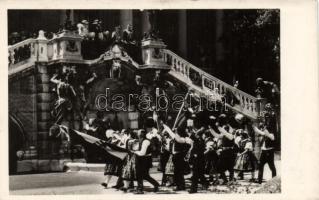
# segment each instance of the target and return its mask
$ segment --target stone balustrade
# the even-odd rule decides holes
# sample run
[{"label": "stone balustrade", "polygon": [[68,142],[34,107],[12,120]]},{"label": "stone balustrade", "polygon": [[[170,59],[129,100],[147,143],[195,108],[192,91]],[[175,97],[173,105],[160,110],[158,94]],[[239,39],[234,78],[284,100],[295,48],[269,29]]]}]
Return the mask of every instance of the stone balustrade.
[{"label": "stone balustrade", "polygon": [[9,67],[13,65],[31,58],[32,55],[34,51],[34,45],[36,41],[35,39],[31,38],[26,40],[25,40],[15,44],[11,46],[9,46],[8,51],[8,57]]},{"label": "stone balustrade", "polygon": [[[253,96],[246,93],[224,82],[200,69],[169,50],[165,50],[164,55],[166,63],[170,66],[174,76],[187,84],[195,85],[195,88],[200,88],[202,93],[206,95],[209,94],[213,94],[220,97],[219,99],[225,98],[226,103],[228,104],[236,110],[241,112],[255,119],[262,114],[261,113],[262,106],[260,105],[262,101]],[[235,96],[238,101],[238,105],[229,101],[231,100],[226,98]]]}]

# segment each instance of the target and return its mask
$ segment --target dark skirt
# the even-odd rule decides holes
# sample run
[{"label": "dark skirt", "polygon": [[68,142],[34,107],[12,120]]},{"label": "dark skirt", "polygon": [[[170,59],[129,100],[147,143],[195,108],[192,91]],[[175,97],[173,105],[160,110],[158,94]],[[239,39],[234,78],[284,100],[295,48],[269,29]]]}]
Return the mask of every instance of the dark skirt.
[{"label": "dark skirt", "polygon": [[238,171],[247,172],[254,171],[257,167],[257,160],[255,156],[252,152],[247,152],[247,153],[237,156],[235,163],[234,170]]},{"label": "dark skirt", "polygon": [[136,180],[136,155],[134,154],[128,154],[125,158],[124,160],[122,172],[121,176],[123,179],[124,180]]},{"label": "dark skirt", "polygon": [[120,175],[122,171],[123,165],[123,161],[118,158],[116,158],[110,155],[108,155],[105,162],[106,163],[104,171],[104,175],[107,175],[120,176]]}]

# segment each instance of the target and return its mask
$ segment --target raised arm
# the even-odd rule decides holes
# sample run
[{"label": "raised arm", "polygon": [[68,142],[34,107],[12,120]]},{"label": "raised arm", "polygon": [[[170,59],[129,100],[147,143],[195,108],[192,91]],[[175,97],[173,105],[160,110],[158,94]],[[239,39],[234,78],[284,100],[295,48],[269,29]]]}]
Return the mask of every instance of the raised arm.
[{"label": "raised arm", "polygon": [[220,127],[218,127],[218,129],[222,134],[222,135],[226,136],[229,140],[233,140],[234,138],[234,137],[231,133],[227,132],[224,128]]},{"label": "raised arm", "polygon": [[170,136],[173,139],[177,142],[180,143],[186,143],[191,144],[192,140],[189,138],[180,137],[180,136],[172,131],[168,126],[164,124],[163,126],[164,128],[164,132],[166,131]]},{"label": "raised arm", "polygon": [[211,134],[216,138],[222,138],[222,135],[217,133],[211,128],[208,129]]},{"label": "raised arm", "polygon": [[175,139],[175,135],[177,135],[165,124],[163,124],[164,130],[163,128],[163,133],[167,132],[172,139]]},{"label": "raised arm", "polygon": [[51,82],[57,84],[61,83],[61,81],[57,79],[58,74],[54,74],[52,78],[50,80]]},{"label": "raised arm", "polygon": [[266,129],[263,131],[259,129],[255,126],[253,126],[253,129],[255,133],[260,135],[265,136],[272,140],[276,139],[274,138],[274,134],[268,132],[268,130]]},{"label": "raised arm", "polygon": [[97,76],[96,73],[93,73],[92,77],[87,80],[86,83],[87,84],[91,83],[92,82],[96,79]]}]

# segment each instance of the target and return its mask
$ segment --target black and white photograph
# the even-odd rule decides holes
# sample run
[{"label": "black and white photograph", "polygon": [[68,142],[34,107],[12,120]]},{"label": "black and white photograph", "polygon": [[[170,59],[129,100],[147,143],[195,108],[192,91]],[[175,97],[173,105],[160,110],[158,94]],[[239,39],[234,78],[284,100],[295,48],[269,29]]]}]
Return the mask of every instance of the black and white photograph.
[{"label": "black and white photograph", "polygon": [[101,194],[187,194],[202,193],[220,194],[281,193],[281,140],[281,111],[280,18],[280,9],[145,9],[99,10],[61,9],[57,10],[33,9],[7,9],[8,40],[9,138],[8,144],[9,160],[9,190],[12,195]]}]

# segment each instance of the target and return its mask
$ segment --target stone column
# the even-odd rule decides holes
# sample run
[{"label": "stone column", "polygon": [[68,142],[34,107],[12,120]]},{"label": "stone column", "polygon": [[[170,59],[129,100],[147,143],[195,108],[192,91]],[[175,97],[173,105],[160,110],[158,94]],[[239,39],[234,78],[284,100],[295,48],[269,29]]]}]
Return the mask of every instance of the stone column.
[{"label": "stone column", "polygon": [[133,11],[131,10],[121,10],[120,13],[120,24],[123,30],[127,27],[128,23],[129,24],[133,25]]},{"label": "stone column", "polygon": [[180,10],[178,13],[178,50],[180,54],[183,58],[187,58],[187,11],[185,10]]},{"label": "stone column", "polygon": [[[66,19],[66,11],[68,10],[63,10],[61,11],[60,20],[60,24],[64,24],[64,23]],[[72,23],[76,22],[74,21],[75,19],[74,14],[74,10],[70,10],[70,19]]]},{"label": "stone column", "polygon": [[148,15],[148,14],[146,10],[143,10],[141,14],[141,23],[142,21],[141,30],[142,34],[144,34],[146,32],[150,31],[151,26],[149,22]]},{"label": "stone column", "polygon": [[217,13],[216,14],[215,18],[216,22],[215,36],[215,53],[216,51],[215,58],[216,62],[220,62],[223,58],[223,50],[224,50],[222,42],[221,43],[220,39],[223,33],[223,11],[219,10],[215,12]]},{"label": "stone column", "polygon": [[51,122],[51,116],[50,112],[51,110],[50,106],[52,98],[52,95],[50,91],[50,79],[46,63],[37,63],[36,68],[37,70],[36,75],[37,103],[37,114],[38,142],[39,152],[38,152],[42,158],[44,158],[48,157],[50,153],[49,150],[49,130]]}]

